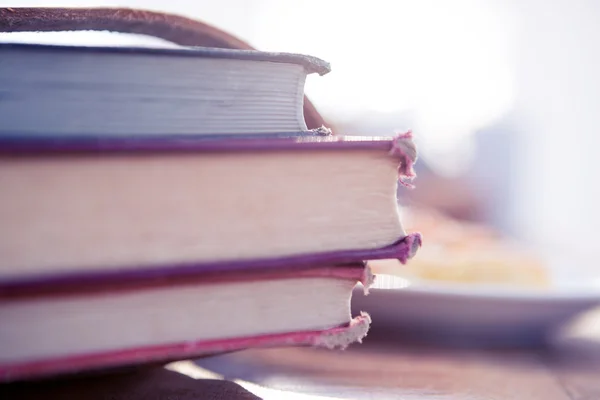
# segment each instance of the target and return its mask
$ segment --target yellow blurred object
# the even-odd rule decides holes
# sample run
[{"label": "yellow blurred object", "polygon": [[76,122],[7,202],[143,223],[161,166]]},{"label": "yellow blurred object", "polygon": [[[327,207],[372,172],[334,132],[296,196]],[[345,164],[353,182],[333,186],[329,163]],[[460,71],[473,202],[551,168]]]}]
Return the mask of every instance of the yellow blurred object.
[{"label": "yellow blurred object", "polygon": [[[409,231],[420,231],[423,235],[424,242],[419,254],[409,261],[407,265],[393,268],[394,274],[413,279],[473,284],[486,284],[528,287],[549,287],[551,282],[549,273],[540,259],[529,253],[487,227],[482,225],[454,220],[437,212],[423,209],[406,209],[403,218]],[[383,262],[373,264],[374,272],[391,273],[393,264]]]},{"label": "yellow blurred object", "polygon": [[525,257],[499,254],[493,255],[477,251],[472,253],[460,252],[450,252],[438,257],[432,257],[428,254],[420,254],[416,257],[406,266],[402,270],[401,274],[409,278],[416,278],[424,280],[463,283],[539,287],[547,287],[551,283],[547,271],[537,260]]}]

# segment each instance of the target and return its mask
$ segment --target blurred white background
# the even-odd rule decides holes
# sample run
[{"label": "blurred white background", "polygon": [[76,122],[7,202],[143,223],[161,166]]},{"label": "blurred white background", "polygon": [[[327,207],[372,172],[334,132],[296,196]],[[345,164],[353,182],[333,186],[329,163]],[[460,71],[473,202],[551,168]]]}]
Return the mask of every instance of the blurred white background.
[{"label": "blurred white background", "polygon": [[[345,134],[391,134],[397,129],[413,128],[420,144],[422,177],[416,192],[425,201],[463,202],[466,217],[483,220],[529,244],[548,246],[552,253],[595,259],[600,253],[595,230],[600,224],[600,176],[600,156],[594,153],[600,149],[600,78],[600,1],[582,0],[545,2],[541,0],[483,0],[357,1],[197,0],[143,1],[56,1],[53,6],[125,6],[172,12],[203,20],[242,38],[259,49],[306,53],[320,57],[332,63],[333,72],[324,77],[310,77],[306,92],[321,112]],[[60,43],[135,44],[140,38],[81,33],[62,35],[2,35],[4,41],[50,41]],[[3,6],[44,6],[48,1],[13,1]],[[435,175],[439,180],[426,180]]]}]

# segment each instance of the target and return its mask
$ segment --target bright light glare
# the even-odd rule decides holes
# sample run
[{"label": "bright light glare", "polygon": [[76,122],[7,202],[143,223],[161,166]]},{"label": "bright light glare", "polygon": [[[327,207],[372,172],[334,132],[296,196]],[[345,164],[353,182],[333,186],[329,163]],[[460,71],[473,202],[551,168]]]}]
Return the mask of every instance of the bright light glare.
[{"label": "bright light glare", "polygon": [[[233,381],[248,391],[265,400],[333,400],[340,399],[337,397],[324,396],[285,391],[269,388],[239,379],[234,379]],[[190,361],[181,361],[171,363],[165,366],[166,369],[180,373],[194,379],[225,379],[222,375],[213,372],[199,366]]]},{"label": "bright light glare", "polygon": [[468,0],[446,1],[361,1],[327,2],[314,0],[301,2],[271,0],[260,12],[262,24],[256,26],[254,43],[264,49],[293,51],[320,56],[332,63],[333,72],[324,78],[310,78],[306,91],[319,108],[328,115],[340,118],[351,116],[368,119],[374,112],[395,113],[410,111],[415,116],[414,127],[420,137],[424,156],[431,156],[440,163],[444,155],[453,156],[455,166],[466,163],[469,146],[464,144],[473,131],[490,123],[510,109],[514,101],[513,16],[508,9],[494,3]]}]

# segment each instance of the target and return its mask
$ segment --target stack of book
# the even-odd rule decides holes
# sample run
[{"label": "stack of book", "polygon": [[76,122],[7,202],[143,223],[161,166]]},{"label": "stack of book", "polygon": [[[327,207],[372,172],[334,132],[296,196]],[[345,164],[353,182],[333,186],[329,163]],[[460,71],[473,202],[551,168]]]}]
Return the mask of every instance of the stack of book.
[{"label": "stack of book", "polygon": [[371,320],[366,313],[351,318],[349,298],[357,281],[367,288],[374,278],[363,260],[396,258],[406,263],[422,244],[419,234],[406,234],[400,221],[396,198],[397,184],[411,177],[416,154],[410,133],[387,138],[334,136],[328,128],[308,130],[302,112],[305,78],[309,73],[327,74],[330,65],[318,59],[302,55],[208,48],[155,49],[149,48],[109,48],[0,44],[0,370],[0,380],[7,381],[108,367],[176,360],[252,347],[302,345],[342,348],[365,337]]}]

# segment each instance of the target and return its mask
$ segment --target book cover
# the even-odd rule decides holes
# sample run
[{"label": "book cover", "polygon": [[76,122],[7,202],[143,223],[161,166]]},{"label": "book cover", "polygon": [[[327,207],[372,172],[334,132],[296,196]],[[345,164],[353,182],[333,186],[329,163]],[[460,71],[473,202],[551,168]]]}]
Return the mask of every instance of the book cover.
[{"label": "book cover", "polygon": [[130,282],[147,282],[160,281],[177,277],[184,279],[201,274],[217,274],[234,272],[241,273],[246,272],[252,275],[259,272],[269,271],[276,274],[287,271],[302,270],[310,267],[359,263],[365,260],[392,259],[397,259],[405,263],[416,254],[422,242],[421,235],[417,233],[412,233],[389,246],[373,250],[369,249],[361,249],[346,251],[340,251],[275,258],[183,264],[149,268],[140,267],[126,270],[102,270],[43,275],[31,277],[9,279],[0,281],[0,299],[47,291],[58,292],[68,291],[75,287],[81,288],[96,287],[106,285],[117,285]]},{"label": "book cover", "polygon": [[40,52],[88,54],[137,54],[141,55],[148,54],[169,57],[187,57],[243,60],[295,64],[303,66],[308,74],[315,73],[324,75],[330,72],[331,68],[329,63],[316,57],[294,53],[274,52],[268,52],[255,50],[231,49],[204,47],[159,48],[145,47],[117,47],[87,46],[74,46],[38,44],[10,43],[0,43],[0,54],[11,52]]},{"label": "book cover", "polygon": [[355,342],[361,342],[368,332],[371,320],[368,314],[364,313],[343,326],[319,331],[308,331],[208,341],[178,343],[162,346],[153,346],[141,348],[134,348],[111,352],[88,354],[39,362],[0,366],[0,382],[10,382],[103,369],[157,363],[165,364],[169,362],[206,356],[252,348],[284,347],[289,346],[307,346],[322,347],[332,349],[343,349]]},{"label": "book cover", "polygon": [[[29,8],[14,7],[10,8],[0,8],[0,32],[49,32],[72,31],[108,31],[129,34],[139,34],[151,36],[165,40],[181,46],[192,47],[205,47],[226,49],[255,50],[251,45],[237,37],[216,27],[201,21],[163,12],[125,8],[47,8],[41,7]],[[309,99],[305,95],[303,107],[306,124],[310,129],[315,129],[326,123]],[[321,61],[312,59],[319,65],[318,70],[323,73],[330,68]]]},{"label": "book cover", "polygon": [[[153,363],[163,363],[255,347],[308,346],[343,349],[355,342],[361,342],[368,331],[371,320],[367,313],[362,313],[353,319],[349,317],[349,297],[355,282],[360,282],[366,294],[375,277],[363,262],[345,265],[324,267],[287,268],[276,272],[265,269],[251,272],[200,273],[189,277],[171,276],[161,279],[140,279],[136,281],[96,282],[89,284],[73,284],[68,287],[53,286],[2,295],[3,304],[0,310],[5,322],[19,320],[23,324],[36,324],[47,328],[18,333],[22,327],[0,329],[0,337],[12,343],[13,349],[0,357],[0,381],[8,382],[83,371]],[[119,309],[133,306],[129,295],[146,292],[149,299],[160,303],[160,308],[176,306],[160,302],[163,295],[170,296],[180,290],[204,291],[216,285],[235,285],[247,283],[256,288],[267,288],[280,281],[290,280],[293,285],[312,285],[315,279],[324,279],[331,288],[337,287],[336,281],[345,282],[342,288],[322,295],[337,304],[344,317],[336,322],[319,323],[320,329],[294,329],[284,329],[279,317],[274,332],[260,305],[248,307],[260,307],[263,318],[255,321],[254,334],[242,335],[213,334],[207,339],[195,339],[187,335],[201,338],[203,329],[216,321],[199,316],[204,303],[192,304],[186,302],[175,307],[193,307],[196,311],[183,326],[192,324],[196,327],[179,338],[187,337],[186,341],[165,339],[166,331],[160,325],[175,323],[181,311],[165,309],[162,317],[154,312],[148,314],[137,306],[140,316],[124,313],[129,316],[122,324],[110,324],[103,328],[94,321],[98,314],[84,307],[88,298],[99,298],[110,303],[125,295],[122,307],[105,309],[104,313],[113,314]],[[37,302],[38,307],[50,309],[54,302],[78,302],[77,313],[81,314],[82,307],[86,310],[83,318],[74,314],[72,307],[65,307],[62,312],[68,314],[67,322],[79,319],[86,325],[65,330],[57,337],[58,322],[45,322],[33,317],[32,302]],[[70,341],[93,341],[77,350],[58,350],[55,346],[66,346],[63,337],[74,335]],[[137,329],[156,330],[155,339],[138,341],[130,334]],[[309,305],[315,295],[311,295],[296,306],[304,313],[313,313],[317,304]],[[269,302],[278,302],[278,297],[267,290],[254,292]],[[244,296],[230,300],[233,307],[240,301],[250,305],[254,303]],[[27,315],[9,310],[15,307],[22,310],[19,304],[26,304]],[[221,314],[221,319],[231,319],[233,325],[238,324],[237,319]],[[91,331],[100,333],[101,339],[90,339]],[[287,318],[292,327],[296,318],[292,312]],[[42,319],[58,318],[47,311]],[[129,326],[137,321],[148,327]],[[39,346],[31,341],[35,338],[43,342]],[[210,308],[220,307],[218,303],[210,302]],[[106,345],[106,337],[110,337],[112,345]],[[152,321],[141,322],[150,315]],[[13,350],[24,345],[26,350]],[[147,336],[146,330],[141,330],[142,336]],[[121,337],[121,330],[129,332]],[[109,315],[102,318],[115,318]]]},{"label": "book cover", "polygon": [[[404,183],[413,176],[412,165],[416,157],[416,152],[408,134],[385,138],[345,137],[341,136],[312,136],[272,139],[234,139],[222,140],[198,138],[180,138],[167,136],[147,138],[117,138],[113,137],[81,138],[0,138],[0,156],[6,157],[35,156],[39,154],[78,154],[99,155],[126,152],[136,154],[162,152],[196,153],[200,156],[207,153],[230,152],[268,152],[285,150],[299,153],[326,150],[345,151],[349,150],[372,149],[385,151],[398,160],[398,178]],[[21,278],[17,274],[14,278],[0,280],[0,293],[48,285],[59,285],[77,282],[111,281],[137,279],[144,277],[162,277],[172,274],[183,275],[211,271],[251,270],[257,268],[270,268],[274,270],[294,266],[341,264],[373,259],[395,258],[404,263],[414,256],[421,244],[421,236],[417,233],[397,238],[396,242],[379,248],[353,248],[341,251],[325,251],[313,253],[305,253],[279,257],[263,257],[246,259],[175,263],[149,268],[139,264],[131,268],[106,270],[99,267],[91,271],[52,273]]]}]

